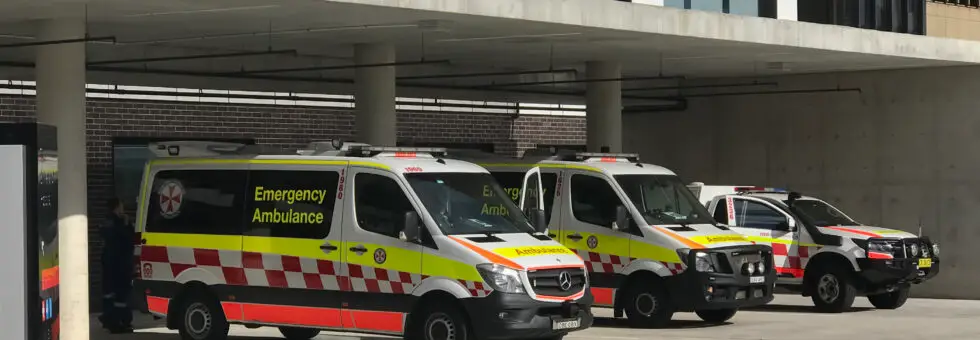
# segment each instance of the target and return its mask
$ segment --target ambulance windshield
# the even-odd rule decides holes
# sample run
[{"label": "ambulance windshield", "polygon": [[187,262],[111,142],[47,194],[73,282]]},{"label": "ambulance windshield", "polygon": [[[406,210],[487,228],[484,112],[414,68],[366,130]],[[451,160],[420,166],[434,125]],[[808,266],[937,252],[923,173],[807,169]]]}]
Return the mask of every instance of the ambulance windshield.
[{"label": "ambulance windshield", "polygon": [[677,176],[669,175],[616,175],[615,178],[632,202],[642,214],[647,223],[653,225],[676,224],[714,224],[713,219],[704,206],[700,204],[687,187],[680,180]]},{"label": "ambulance windshield", "polygon": [[426,210],[434,219],[445,235],[472,234],[521,233],[533,232],[533,228],[519,209],[489,173],[411,173],[405,175],[412,188],[420,198]]},{"label": "ambulance windshield", "polygon": [[801,199],[793,202],[792,211],[797,214],[802,215],[812,224],[818,226],[848,226],[861,225],[854,221],[832,206],[822,201],[809,199]]}]

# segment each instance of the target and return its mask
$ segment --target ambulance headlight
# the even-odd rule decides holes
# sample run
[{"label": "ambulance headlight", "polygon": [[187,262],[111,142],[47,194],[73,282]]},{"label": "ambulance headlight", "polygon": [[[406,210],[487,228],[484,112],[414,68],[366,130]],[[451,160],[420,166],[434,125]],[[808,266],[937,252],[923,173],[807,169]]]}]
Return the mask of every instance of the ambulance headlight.
[{"label": "ambulance headlight", "polygon": [[505,293],[525,293],[520,274],[517,270],[495,264],[479,264],[477,268],[484,281],[493,289]]},{"label": "ambulance headlight", "polygon": [[933,244],[932,246],[932,250],[933,256],[938,257],[939,255],[940,249],[938,244]]},{"label": "ambulance headlight", "polygon": [[711,260],[707,253],[699,252],[695,256],[695,267],[698,272],[714,272],[715,269]]}]

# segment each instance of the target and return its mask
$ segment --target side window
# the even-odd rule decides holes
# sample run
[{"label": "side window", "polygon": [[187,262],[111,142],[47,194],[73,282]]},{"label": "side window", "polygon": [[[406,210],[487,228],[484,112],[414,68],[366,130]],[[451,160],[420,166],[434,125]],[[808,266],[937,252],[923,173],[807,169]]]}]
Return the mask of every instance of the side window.
[{"label": "side window", "polygon": [[158,172],[155,176],[147,210],[147,231],[163,233],[185,233],[227,235],[241,235],[243,225],[246,182],[247,175],[245,170],[175,170]]},{"label": "side window", "polygon": [[583,175],[572,175],[570,184],[573,217],[580,221],[608,228],[611,228],[612,224],[616,218],[616,207],[622,203],[620,199],[607,181],[598,177]]},{"label": "side window", "polygon": [[[493,172],[492,175],[504,190],[508,193],[510,197],[516,204],[520,204],[520,191],[522,186],[525,173],[517,172]],[[550,223],[552,213],[551,209],[553,205],[555,197],[555,190],[557,183],[557,174],[553,173],[547,173],[541,172],[542,186],[544,192],[544,202],[545,206],[546,222]]]},{"label": "side window", "polygon": [[787,221],[784,215],[768,206],[757,202],[739,199],[735,199],[734,204],[736,219],[736,225],[741,227],[750,228],[772,230],[785,230],[785,222]]},{"label": "side window", "polygon": [[339,173],[334,171],[254,170],[250,172],[246,216],[249,220],[246,235],[291,238],[322,239],[329,235],[333,216]]},{"label": "side window", "polygon": [[713,214],[713,219],[717,222],[724,224],[728,224],[727,217],[728,219],[727,212],[727,199],[720,199],[716,205],[715,210]]},{"label": "side window", "polygon": [[404,213],[415,210],[402,189],[394,179],[384,176],[366,173],[357,173],[354,179],[355,190],[354,194],[356,218],[358,225],[363,230],[391,237],[397,238],[403,227]]}]

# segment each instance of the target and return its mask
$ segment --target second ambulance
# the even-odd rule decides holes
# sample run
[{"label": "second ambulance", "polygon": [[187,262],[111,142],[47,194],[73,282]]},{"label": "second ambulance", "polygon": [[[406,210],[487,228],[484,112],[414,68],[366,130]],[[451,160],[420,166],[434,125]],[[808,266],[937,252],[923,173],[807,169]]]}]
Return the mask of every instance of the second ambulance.
[{"label": "second ambulance", "polygon": [[875,307],[885,309],[900,308],[908,299],[911,285],[921,283],[936,276],[939,270],[939,246],[927,237],[920,237],[904,231],[867,226],[854,220],[833,206],[819,199],[780,189],[755,187],[723,186],[707,186],[701,183],[692,183],[690,187],[714,215],[716,220],[747,236],[756,243],[771,245],[774,252],[779,285],[802,292],[803,296],[810,296],[817,309],[826,312],[841,312],[849,309],[857,295],[866,295]]},{"label": "second ambulance", "polygon": [[[592,325],[592,298],[582,259],[542,233],[544,225],[530,223],[485,169],[473,164],[445,158],[441,150],[374,147],[349,143],[318,143],[296,155],[250,151],[245,146],[178,142],[153,145],[159,157],[146,165],[137,223],[142,239],[140,250],[141,273],[136,285],[145,294],[149,312],[166,317],[168,326],[187,340],[225,339],[231,323],[249,327],[276,326],[287,339],[310,339],[324,329],[395,335],[427,340],[506,339],[555,339]],[[483,206],[494,206],[507,214],[482,214]]]},{"label": "second ambulance", "polygon": [[[672,171],[655,165],[640,163],[636,154],[573,153],[542,149],[528,151],[522,159],[499,158],[494,155],[459,151],[454,155],[475,162],[487,168],[515,201],[528,210],[527,214],[547,221],[549,235],[580,255],[587,264],[591,289],[597,306],[613,307],[615,317],[625,314],[633,327],[663,327],[678,311],[696,312],[704,321],[723,322],[733,317],[739,308],[765,304],[772,300],[775,278],[770,247],[752,244],[743,236],[713,221],[711,216]],[[507,215],[508,211],[489,206],[487,211]]]}]

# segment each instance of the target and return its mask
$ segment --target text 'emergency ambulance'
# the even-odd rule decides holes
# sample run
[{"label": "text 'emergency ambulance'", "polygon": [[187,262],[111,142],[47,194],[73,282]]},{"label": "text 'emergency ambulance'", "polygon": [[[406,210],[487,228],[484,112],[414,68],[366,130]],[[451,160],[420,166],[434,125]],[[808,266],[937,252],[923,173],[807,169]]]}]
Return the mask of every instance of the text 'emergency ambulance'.
[{"label": "text 'emergency ambulance'", "polygon": [[[254,192],[254,202],[283,202],[290,205],[297,203],[302,203],[306,202],[320,205],[327,198],[328,190],[314,190],[304,189],[300,190],[290,189],[268,189],[261,186],[256,186]],[[291,208],[287,210],[282,211],[273,207],[271,210],[264,211],[260,208],[256,207],[253,214],[252,223],[259,223],[302,224],[321,224],[324,220],[324,214],[320,211],[295,211]]]}]

